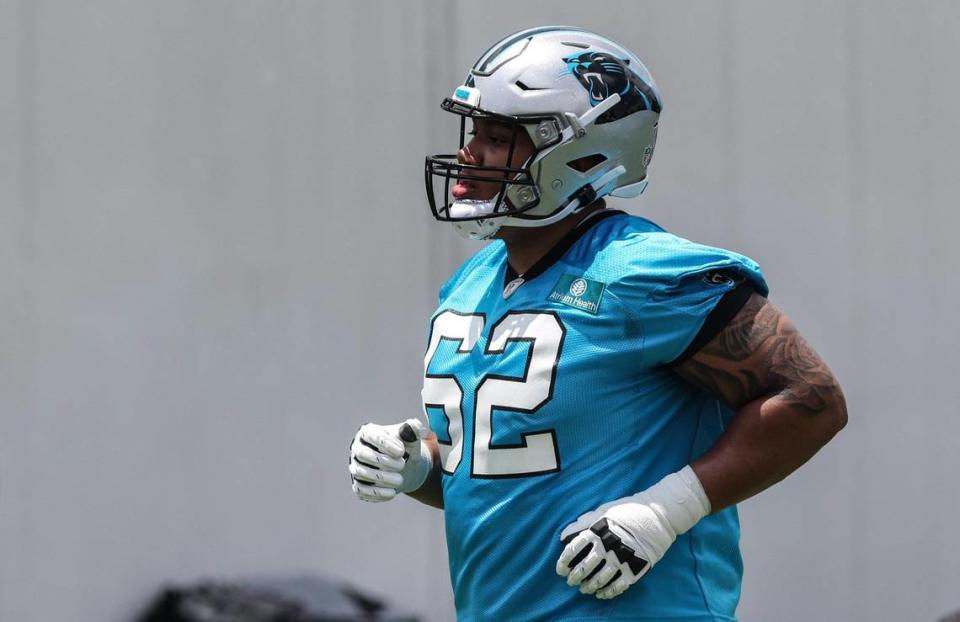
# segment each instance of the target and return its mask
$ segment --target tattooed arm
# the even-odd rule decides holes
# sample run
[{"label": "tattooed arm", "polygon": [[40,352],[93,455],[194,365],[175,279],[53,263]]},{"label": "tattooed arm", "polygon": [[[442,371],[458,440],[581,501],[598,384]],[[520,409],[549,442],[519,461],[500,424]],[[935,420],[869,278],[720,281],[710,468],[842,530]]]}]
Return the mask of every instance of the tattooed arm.
[{"label": "tattooed arm", "polygon": [[808,460],[846,424],[847,414],[843,393],[836,379],[826,365],[798,332],[787,317],[761,296],[754,294],[725,328],[692,357],[674,368],[682,378],[719,397],[738,412],[711,450],[692,464],[715,511],[750,497],[780,481]]}]

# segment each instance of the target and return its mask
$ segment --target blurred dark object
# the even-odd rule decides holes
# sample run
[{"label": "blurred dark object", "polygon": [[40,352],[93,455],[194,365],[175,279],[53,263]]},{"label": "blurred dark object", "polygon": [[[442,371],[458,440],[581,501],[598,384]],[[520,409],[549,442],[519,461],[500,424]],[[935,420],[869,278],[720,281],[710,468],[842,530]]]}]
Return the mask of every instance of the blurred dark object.
[{"label": "blurred dark object", "polygon": [[304,575],[288,577],[263,578],[232,582],[204,580],[190,585],[167,588],[154,602],[137,622],[419,622],[416,616],[393,609],[382,600],[359,591],[316,576]]},{"label": "blurred dark object", "polygon": [[960,622],[960,609],[939,619],[938,622]]},{"label": "blurred dark object", "polygon": [[167,589],[140,622],[312,622],[313,618],[308,617],[301,606],[271,592],[254,589],[244,586],[215,583],[210,582],[188,587]]}]

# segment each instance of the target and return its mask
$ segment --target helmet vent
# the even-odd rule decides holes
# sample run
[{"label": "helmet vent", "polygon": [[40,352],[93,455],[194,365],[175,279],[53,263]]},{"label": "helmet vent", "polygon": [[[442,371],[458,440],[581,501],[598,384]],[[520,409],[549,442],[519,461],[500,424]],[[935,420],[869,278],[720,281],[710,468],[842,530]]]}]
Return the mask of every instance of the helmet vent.
[{"label": "helmet vent", "polygon": [[602,154],[596,153],[591,155],[586,156],[567,162],[568,167],[579,172],[586,172],[605,162],[608,159]]},{"label": "helmet vent", "polygon": [[539,87],[531,87],[527,85],[523,82],[518,79],[515,83],[517,87],[524,91],[546,90],[545,88]]},{"label": "helmet vent", "polygon": [[582,49],[588,49],[589,45],[581,43],[573,42],[561,42],[562,45],[579,48]]}]

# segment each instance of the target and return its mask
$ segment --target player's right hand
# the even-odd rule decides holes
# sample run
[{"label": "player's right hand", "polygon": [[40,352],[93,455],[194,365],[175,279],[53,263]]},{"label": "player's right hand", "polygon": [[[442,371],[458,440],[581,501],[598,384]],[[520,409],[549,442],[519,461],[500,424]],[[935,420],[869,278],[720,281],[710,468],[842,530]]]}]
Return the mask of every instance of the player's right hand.
[{"label": "player's right hand", "polygon": [[352,489],[359,499],[372,502],[379,502],[391,500],[399,493],[411,492],[418,489],[427,478],[432,468],[432,455],[423,441],[429,431],[419,419],[409,419],[404,422],[392,425],[364,424],[355,435],[350,449],[349,470],[352,480]]}]

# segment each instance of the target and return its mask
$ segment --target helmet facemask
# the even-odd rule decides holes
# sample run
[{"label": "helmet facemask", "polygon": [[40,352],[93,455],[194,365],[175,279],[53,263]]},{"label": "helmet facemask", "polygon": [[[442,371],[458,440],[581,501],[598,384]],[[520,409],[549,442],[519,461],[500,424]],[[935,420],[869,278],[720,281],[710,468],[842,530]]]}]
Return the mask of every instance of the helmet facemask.
[{"label": "helmet facemask", "polygon": [[[460,163],[456,154],[438,154],[427,157],[425,169],[426,192],[432,213],[437,220],[454,223],[461,234],[474,239],[489,239],[502,226],[506,217],[521,214],[536,207],[540,201],[540,192],[535,173],[531,170],[538,154],[543,150],[559,142],[561,137],[560,124],[555,117],[522,118],[498,114],[448,98],[440,105],[446,111],[459,116],[459,148],[463,149],[467,142],[467,122],[480,120],[493,122],[510,128],[510,143],[507,149],[506,165],[511,163],[523,131],[534,143],[534,153],[521,165],[516,167],[479,165]],[[486,185],[498,184],[499,188],[492,197],[480,199],[456,199],[452,193],[452,186],[461,181],[475,182]]]}]

